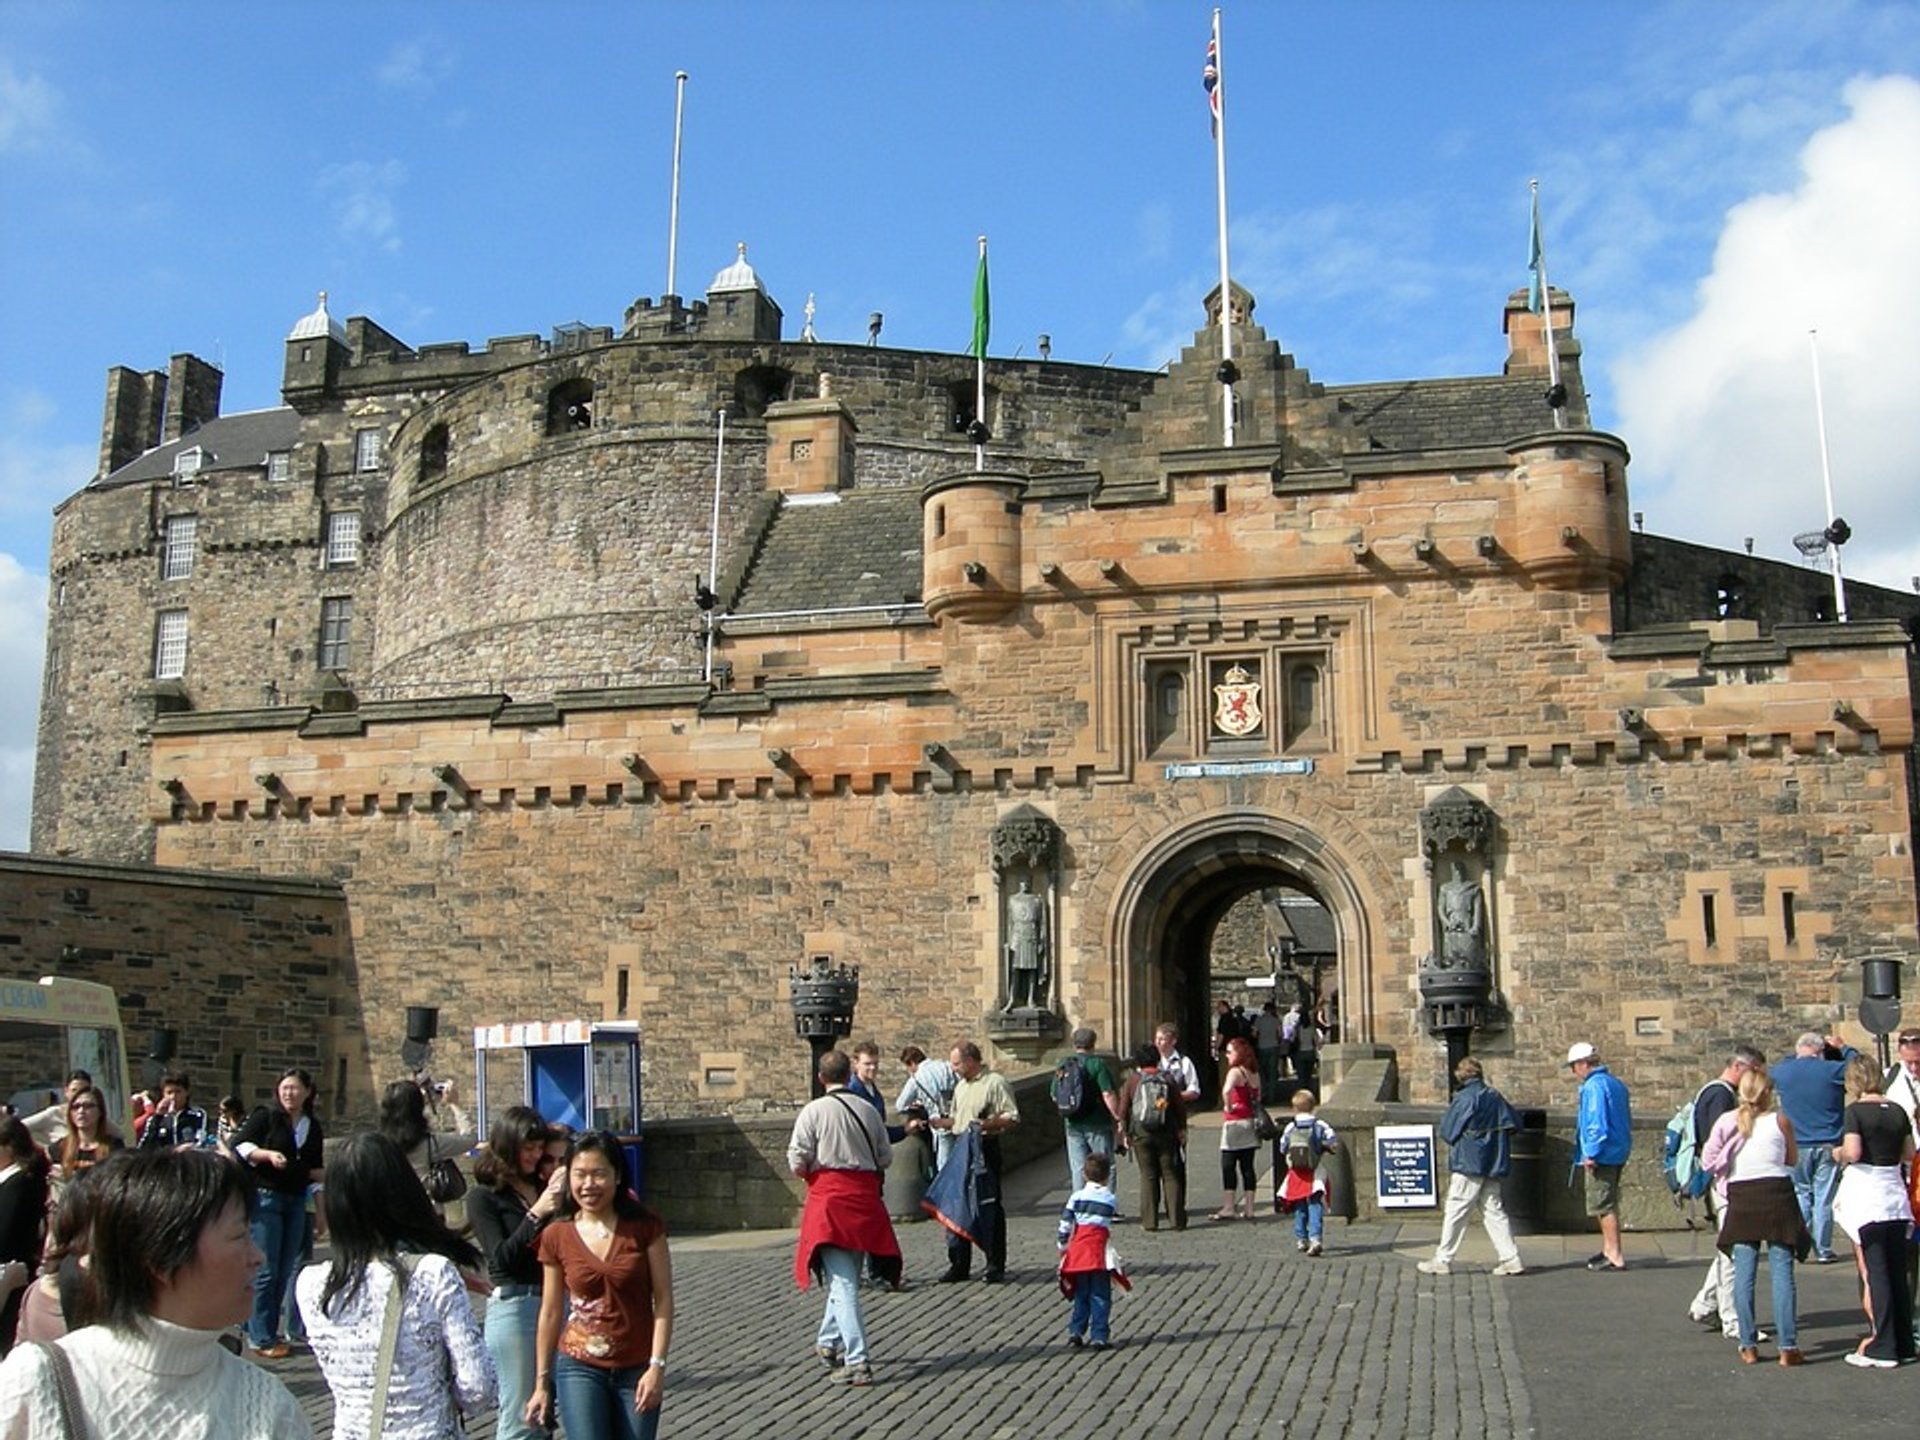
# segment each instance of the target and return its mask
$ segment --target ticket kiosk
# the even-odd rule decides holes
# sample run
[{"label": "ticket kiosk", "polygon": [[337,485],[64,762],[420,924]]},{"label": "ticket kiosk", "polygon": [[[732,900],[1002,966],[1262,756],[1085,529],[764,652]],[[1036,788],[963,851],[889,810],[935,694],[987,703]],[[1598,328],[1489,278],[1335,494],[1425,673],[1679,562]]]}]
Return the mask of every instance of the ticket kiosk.
[{"label": "ticket kiosk", "polygon": [[523,1104],[535,1109],[547,1122],[575,1130],[608,1130],[621,1140],[627,1159],[629,1179],[637,1193],[645,1194],[642,1133],[641,1045],[638,1021],[518,1021],[474,1029],[476,1119],[482,1136],[489,1132],[492,1116],[508,1105]]}]

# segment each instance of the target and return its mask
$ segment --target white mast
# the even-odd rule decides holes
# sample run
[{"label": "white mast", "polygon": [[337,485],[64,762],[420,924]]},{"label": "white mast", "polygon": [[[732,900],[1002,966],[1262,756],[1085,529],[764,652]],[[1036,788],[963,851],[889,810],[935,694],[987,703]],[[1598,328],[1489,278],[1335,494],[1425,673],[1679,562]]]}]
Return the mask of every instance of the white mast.
[{"label": "white mast", "polygon": [[1212,63],[1215,74],[1211,94],[1216,157],[1217,218],[1220,268],[1220,328],[1222,344],[1222,364],[1221,368],[1224,446],[1231,449],[1235,443],[1233,344],[1228,246],[1225,142],[1224,71],[1221,44],[1221,10],[1215,7],[1212,14]]},{"label": "white mast", "polygon": [[688,74],[683,70],[675,72],[676,98],[670,208],[666,295],[676,295],[677,234],[679,203],[684,97]]},{"label": "white mast", "polygon": [[1828,552],[1830,556],[1836,618],[1841,624],[1848,620],[1842,571],[1841,546],[1834,534],[1836,518],[1823,403],[1817,336],[1817,330],[1809,329],[1816,414],[1827,520]]}]

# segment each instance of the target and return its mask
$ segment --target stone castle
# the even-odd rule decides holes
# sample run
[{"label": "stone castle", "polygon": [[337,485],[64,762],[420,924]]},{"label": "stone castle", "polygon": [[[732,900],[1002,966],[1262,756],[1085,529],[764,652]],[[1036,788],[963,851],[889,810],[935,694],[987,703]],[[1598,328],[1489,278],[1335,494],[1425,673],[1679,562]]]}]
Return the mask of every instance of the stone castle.
[{"label": "stone castle", "polygon": [[[183,1055],[213,1069],[232,1047],[303,1061],[362,1104],[399,1049],[404,1006],[438,1005],[445,1036],[500,1019],[639,1018],[655,1114],[743,1113],[799,1100],[807,1068],[789,1004],[794,971],[859,967],[857,1034],[929,1049],[972,1034],[1009,1070],[1035,1065],[1081,1022],[1121,1049],[1172,1017],[1198,1045],[1222,985],[1259,972],[1320,1008],[1343,1046],[1393,1051],[1412,1097],[1444,1094],[1444,1026],[1467,1027],[1513,1093],[1564,1097],[1567,1044],[1591,1039],[1631,1083],[1679,1093],[1732,1041],[1835,1025],[1859,998],[1859,958],[1916,944],[1913,597],[1854,585],[1840,625],[1825,574],[1635,533],[1623,440],[1589,428],[1570,298],[1554,292],[1552,335],[1518,292],[1504,304],[1506,363],[1495,376],[1323,386],[1263,334],[1244,290],[1210,295],[1192,343],[1163,374],[1035,360],[989,360],[982,410],[971,357],[783,338],[783,315],[742,251],[699,301],[639,300],[622,326],[412,348],[367,318],[335,319],[324,298],[287,336],[281,408],[222,416],[219,371],[185,354],[162,372],[110,371],[98,475],[58,510],[31,860],[0,861],[39,878],[10,963],[53,968],[33,947],[98,898],[59,877],[167,885],[168,914],[272,915],[241,967],[212,958],[171,973],[166,945],[99,934],[65,961],[137,991],[137,1020],[183,1028]],[[1310,921],[1231,970],[1218,942],[1257,904]],[[1233,326],[1234,443],[1225,444],[1220,305]],[[1564,405],[1546,401],[1549,343],[1563,366]]]}]

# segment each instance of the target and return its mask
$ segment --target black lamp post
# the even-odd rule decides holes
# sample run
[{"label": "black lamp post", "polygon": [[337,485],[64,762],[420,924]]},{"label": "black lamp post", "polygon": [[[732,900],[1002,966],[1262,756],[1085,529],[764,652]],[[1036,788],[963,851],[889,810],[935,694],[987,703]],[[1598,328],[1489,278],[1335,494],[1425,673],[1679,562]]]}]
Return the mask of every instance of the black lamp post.
[{"label": "black lamp post", "polygon": [[807,971],[803,973],[797,965],[790,966],[791,1000],[797,1034],[810,1044],[809,1093],[817,1096],[821,1091],[818,1079],[820,1060],[838,1041],[851,1033],[859,992],[858,966],[834,965],[830,956],[814,955]]},{"label": "black lamp post", "polygon": [[1862,993],[1859,1015],[1862,1026],[1876,1036],[1879,1065],[1883,1073],[1889,1067],[1891,1058],[1887,1036],[1901,1028],[1901,979],[1903,963],[1896,955],[1865,956],[1861,961]]}]

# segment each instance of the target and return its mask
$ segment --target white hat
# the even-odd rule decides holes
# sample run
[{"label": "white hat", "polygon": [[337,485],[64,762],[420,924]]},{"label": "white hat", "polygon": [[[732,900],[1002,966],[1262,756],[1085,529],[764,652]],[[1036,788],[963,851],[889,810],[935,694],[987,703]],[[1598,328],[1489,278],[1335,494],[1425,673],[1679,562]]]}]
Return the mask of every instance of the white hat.
[{"label": "white hat", "polygon": [[1597,1051],[1592,1044],[1585,1042],[1579,1042],[1572,1045],[1567,1052],[1566,1063],[1569,1066],[1581,1061],[1590,1061],[1596,1059]]}]

